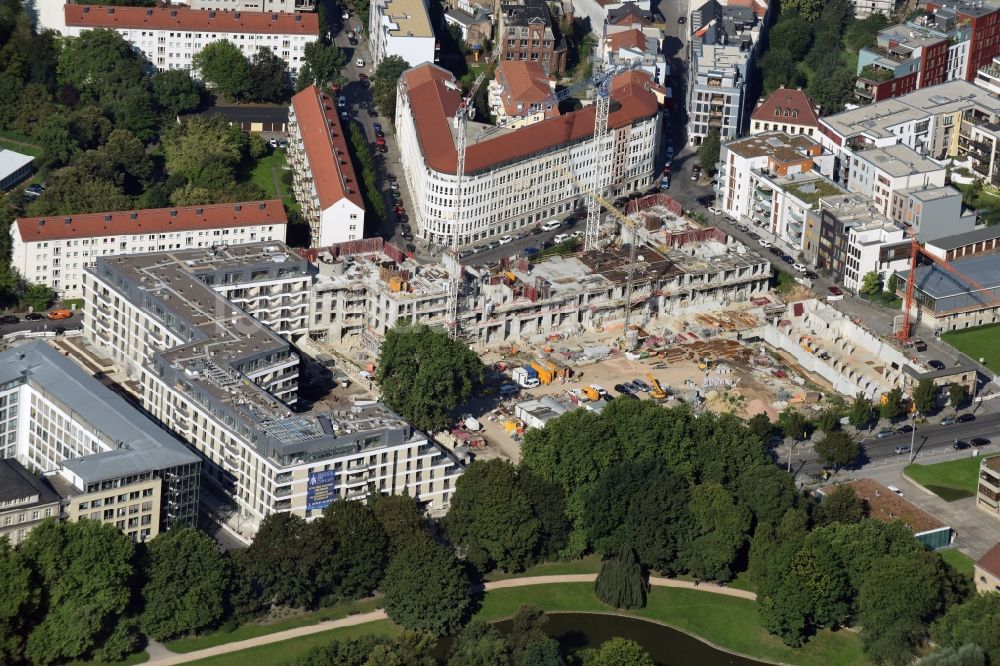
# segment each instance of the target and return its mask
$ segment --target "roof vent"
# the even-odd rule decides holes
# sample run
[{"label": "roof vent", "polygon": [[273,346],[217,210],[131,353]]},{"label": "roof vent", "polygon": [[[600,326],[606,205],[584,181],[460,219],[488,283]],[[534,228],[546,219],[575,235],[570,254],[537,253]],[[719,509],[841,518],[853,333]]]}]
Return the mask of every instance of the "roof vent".
[{"label": "roof vent", "polygon": [[241,15],[240,12],[235,12],[234,15],[234,19],[239,20]]},{"label": "roof vent", "polygon": [[216,14],[216,11],[212,10],[210,11],[209,12],[209,18],[215,18]]},{"label": "roof vent", "polygon": [[176,217],[177,215],[177,211],[175,210],[171,210],[169,214],[170,217]]},{"label": "roof vent", "polygon": [[197,210],[195,211],[197,215],[201,215],[204,213],[204,209],[200,207],[195,209]]},{"label": "roof vent", "polygon": [[275,13],[272,13],[271,15],[271,19],[272,21],[276,21],[278,17],[279,16]]},{"label": "roof vent", "polygon": [[72,223],[72,219],[71,217],[68,217],[64,218],[64,224],[68,224],[67,225]]},{"label": "roof vent", "polygon": [[175,10],[171,10],[170,15],[172,17],[176,17],[177,15],[177,11]]},{"label": "roof vent", "polygon": [[151,9],[147,9],[146,12],[146,16],[152,16],[153,12],[153,10]]},{"label": "roof vent", "polygon": [[265,202],[261,202],[257,204],[260,210],[264,210],[266,208],[266,204]]},{"label": "roof vent", "polygon": [[83,11],[84,14],[88,14],[90,10],[90,7],[88,6],[84,6]]},{"label": "roof vent", "polygon": [[115,10],[114,10],[113,6],[112,8],[108,8],[108,12],[107,10],[108,15],[113,15]]},{"label": "roof vent", "polygon": [[137,218],[137,212],[131,212],[130,215],[130,219],[132,220],[136,220]]},{"label": "roof vent", "polygon": [[301,22],[301,14],[296,14],[295,17],[295,21],[297,22]]},{"label": "roof vent", "polygon": [[106,222],[110,222],[112,218],[113,217],[109,214],[106,214],[104,217],[104,221]]},{"label": "roof vent", "polygon": [[240,212],[242,208],[242,206],[240,205],[236,205],[235,204],[234,209],[236,212]]},{"label": "roof vent", "polygon": [[38,226],[40,227],[44,227],[45,223],[45,221],[44,219],[40,219],[38,222]]}]

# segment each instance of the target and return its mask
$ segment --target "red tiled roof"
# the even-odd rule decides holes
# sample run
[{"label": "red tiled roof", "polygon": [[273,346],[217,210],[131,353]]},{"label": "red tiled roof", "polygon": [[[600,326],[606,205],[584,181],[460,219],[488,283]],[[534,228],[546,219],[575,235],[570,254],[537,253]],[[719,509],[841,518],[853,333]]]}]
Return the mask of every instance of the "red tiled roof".
[{"label": "red tiled roof", "polygon": [[531,114],[530,107],[531,103],[543,104],[548,100],[552,108],[545,113],[546,117],[559,116],[558,106],[552,102],[554,95],[550,80],[539,63],[535,61],[505,61],[501,62],[497,70],[496,79],[502,88],[500,97],[508,116],[525,116]]},{"label": "red tiled roof", "polygon": [[315,36],[319,35],[318,16],[314,13],[279,13],[263,12],[200,10],[181,7],[144,8],[140,7],[65,4],[64,8],[65,22],[68,27],[173,30],[243,33],[300,34]]},{"label": "red tiled roof", "polygon": [[293,96],[291,102],[321,207],[325,209],[345,198],[363,209],[360,187],[348,152],[346,137],[333,101],[328,95],[324,94],[315,86],[310,86]]},{"label": "red tiled roof", "polygon": [[[406,91],[425,162],[431,168],[442,173],[455,173],[457,158],[454,139],[451,130],[451,121],[460,102],[460,92],[450,72],[430,63],[425,63],[405,72]],[[593,135],[595,109],[591,106],[586,108],[497,135],[481,142],[475,142],[473,132],[467,145],[465,171],[470,174],[485,170],[495,165],[519,159],[564,144],[581,141]],[[658,113],[659,107],[655,96],[646,89],[652,79],[642,71],[632,71],[618,75],[612,80],[610,88],[612,107],[608,123],[609,129],[625,127],[637,120],[652,117]]]},{"label": "red tiled roof", "polygon": [[994,576],[1000,577],[1000,542],[991,547],[976,563],[976,566]]},{"label": "red tiled roof", "polygon": [[632,29],[615,33],[606,38],[609,47],[614,50],[618,50],[622,48],[634,48],[644,50],[647,44],[647,36],[639,29]]},{"label": "red tiled roof", "polygon": [[159,233],[268,224],[288,224],[285,211],[281,200],[273,200],[182,207],[94,213],[63,216],[59,215],[17,219],[16,224],[22,240],[28,242],[146,233]]},{"label": "red tiled roof", "polygon": [[[820,123],[816,112],[817,104],[804,92],[800,90],[784,88],[778,88],[759,103],[750,117],[755,120],[774,122],[779,121],[799,125],[819,127]],[[788,117],[784,116],[785,109],[791,113]],[[782,112],[780,116],[775,115],[778,109]],[[796,117],[792,117],[791,112],[795,112]]]}]

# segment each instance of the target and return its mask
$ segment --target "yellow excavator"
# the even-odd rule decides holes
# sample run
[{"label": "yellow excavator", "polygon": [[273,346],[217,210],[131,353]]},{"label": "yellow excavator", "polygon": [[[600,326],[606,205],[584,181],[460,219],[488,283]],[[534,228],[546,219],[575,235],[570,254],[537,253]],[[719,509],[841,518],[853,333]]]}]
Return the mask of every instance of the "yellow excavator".
[{"label": "yellow excavator", "polygon": [[663,389],[658,380],[651,373],[647,373],[647,378],[651,386],[650,397],[657,400],[661,400],[667,397],[667,393]]}]

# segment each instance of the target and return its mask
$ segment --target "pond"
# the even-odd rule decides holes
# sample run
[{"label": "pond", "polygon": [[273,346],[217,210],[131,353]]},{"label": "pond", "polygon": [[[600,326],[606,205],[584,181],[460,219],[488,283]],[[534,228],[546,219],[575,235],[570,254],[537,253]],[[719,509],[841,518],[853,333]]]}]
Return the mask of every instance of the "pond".
[{"label": "pond", "polygon": [[[657,666],[688,666],[695,663],[701,666],[761,666],[765,663],[741,657],[716,649],[689,635],[666,626],[636,618],[606,614],[576,613],[551,613],[546,613],[548,621],[545,627],[546,633],[558,640],[563,654],[569,654],[587,648],[595,648],[608,639],[618,636],[636,641],[648,652]],[[447,637],[438,644],[435,656],[443,661],[452,641]],[[510,621],[500,621],[495,624],[502,632],[510,631]]]}]

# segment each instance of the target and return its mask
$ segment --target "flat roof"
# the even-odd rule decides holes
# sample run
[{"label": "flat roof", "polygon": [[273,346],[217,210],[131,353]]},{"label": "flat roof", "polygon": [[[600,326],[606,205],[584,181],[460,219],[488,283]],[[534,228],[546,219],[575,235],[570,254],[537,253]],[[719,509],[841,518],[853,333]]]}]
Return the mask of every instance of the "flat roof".
[{"label": "flat roof", "polygon": [[872,479],[865,478],[839,484],[833,487],[845,486],[852,488],[865,504],[868,517],[877,519],[888,523],[899,519],[917,535],[949,527],[930,514],[890,490],[884,485]]},{"label": "flat roof", "polygon": [[422,0],[384,0],[383,21],[388,29],[388,34],[395,36],[424,37],[433,38],[434,36],[426,8]]},{"label": "flat roof", "polygon": [[900,194],[905,194],[923,202],[929,202],[958,196],[961,197],[961,193],[950,185],[940,186],[919,185],[899,190]]},{"label": "flat roof", "polygon": [[912,148],[904,144],[896,144],[882,148],[872,148],[855,152],[855,159],[865,162],[893,177],[901,177],[944,170],[945,167],[922,155]]},{"label": "flat roof", "polygon": [[16,228],[23,242],[32,242],[94,237],[162,233],[269,224],[286,225],[287,219],[282,201],[278,199],[270,200],[165,208],[21,218],[16,219]]},{"label": "flat roof", "polygon": [[727,142],[724,145],[727,150],[743,158],[770,157],[781,163],[794,162],[816,157],[803,152],[809,149],[814,149],[822,146],[817,141],[805,135],[771,131]]},{"label": "flat roof", "polygon": [[28,155],[22,154],[11,150],[0,148],[0,179],[5,178],[34,161],[35,157]]},{"label": "flat roof", "polygon": [[66,3],[64,7],[65,24],[69,27],[96,28],[201,31],[228,33],[299,34],[314,37],[319,37],[318,15],[314,13],[298,12],[294,13],[205,10],[192,9],[185,7],[161,7],[151,8],[122,6],[78,5]]},{"label": "flat roof", "polygon": [[[1000,287],[1000,262],[994,254],[986,254],[955,259],[950,264],[959,275],[941,268],[936,264],[916,267],[916,288],[934,299],[940,299],[979,291],[982,288],[988,290]],[[958,275],[967,276],[980,285],[975,287]],[[901,273],[900,278],[904,280],[908,279],[908,271]],[[992,296],[985,294],[983,298],[992,301]]]},{"label": "flat roof", "polygon": [[2,458],[0,462],[0,502],[22,499],[34,495],[38,495],[37,502],[20,506],[19,508],[36,504],[42,504],[56,502],[60,499],[59,495],[45,479],[37,477],[14,458]]},{"label": "flat roof", "polygon": [[127,402],[119,395],[85,372],[74,362],[44,342],[35,342],[0,353],[0,384],[15,381],[25,381],[93,427],[112,450],[82,457],[65,459],[61,464],[87,482],[96,482],[136,473],[198,462],[199,457]]},{"label": "flat roof", "polygon": [[980,242],[1000,238],[1000,225],[996,225],[973,230],[966,232],[943,237],[927,243],[927,245],[946,250],[955,249]]}]

